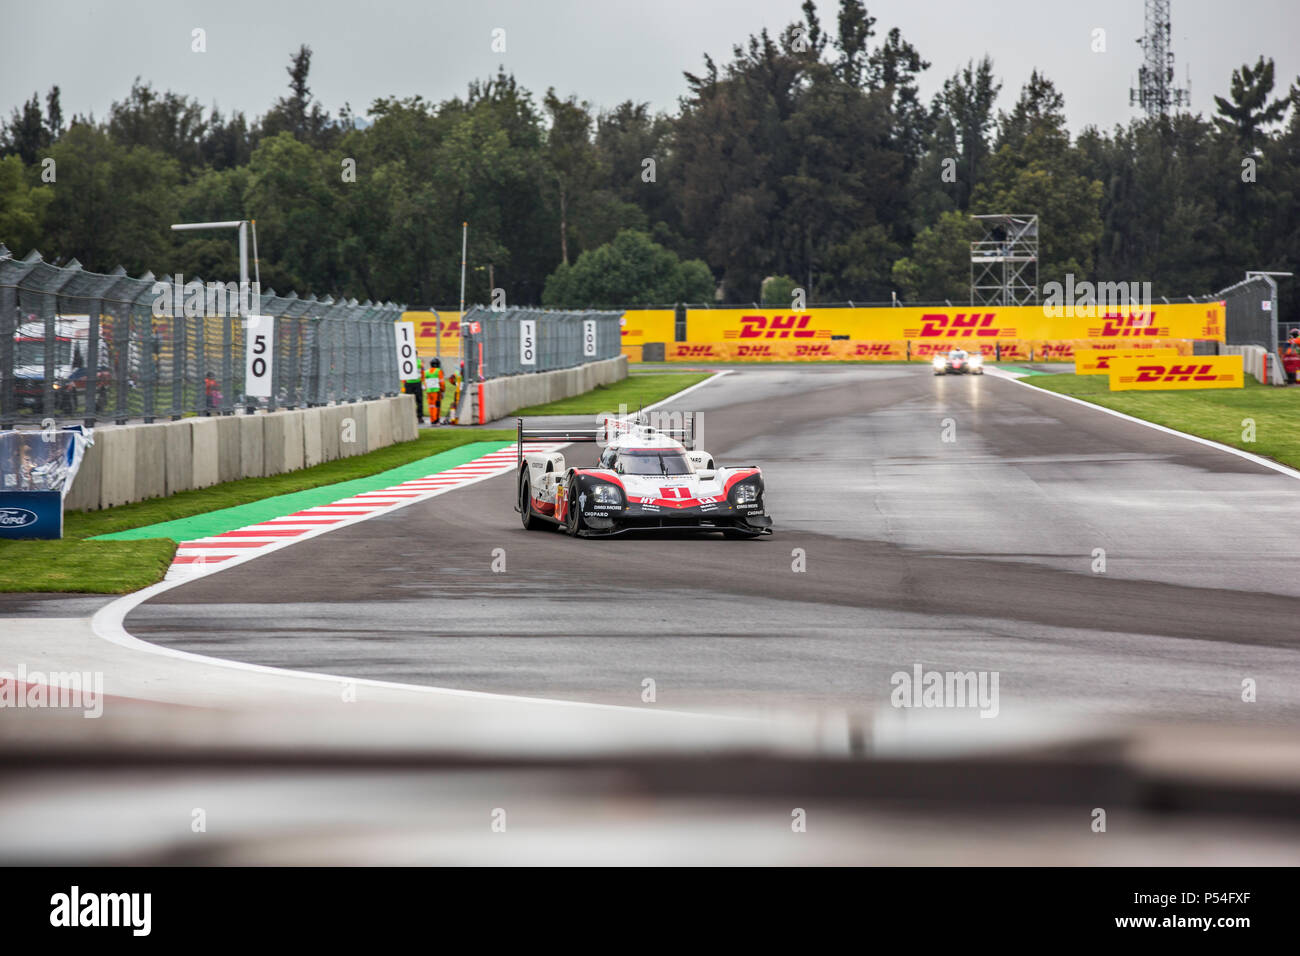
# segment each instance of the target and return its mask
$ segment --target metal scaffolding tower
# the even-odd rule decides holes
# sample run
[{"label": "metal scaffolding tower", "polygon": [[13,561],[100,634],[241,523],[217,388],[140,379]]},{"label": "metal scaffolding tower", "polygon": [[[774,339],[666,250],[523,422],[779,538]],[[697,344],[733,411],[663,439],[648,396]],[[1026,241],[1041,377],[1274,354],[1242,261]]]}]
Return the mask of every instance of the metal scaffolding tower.
[{"label": "metal scaffolding tower", "polygon": [[999,214],[995,215],[978,215],[971,217],[981,228],[980,238],[970,243],[971,281],[971,306],[1008,306],[1038,304],[1038,254],[1039,224],[1038,215]]},{"label": "metal scaffolding tower", "polygon": [[1143,66],[1139,69],[1138,86],[1130,89],[1130,105],[1141,107],[1149,117],[1166,116],[1173,107],[1184,107],[1190,105],[1190,92],[1188,87],[1178,88],[1174,87],[1174,56],[1171,46],[1171,0],[1145,0],[1144,36],[1137,41],[1144,51]]}]

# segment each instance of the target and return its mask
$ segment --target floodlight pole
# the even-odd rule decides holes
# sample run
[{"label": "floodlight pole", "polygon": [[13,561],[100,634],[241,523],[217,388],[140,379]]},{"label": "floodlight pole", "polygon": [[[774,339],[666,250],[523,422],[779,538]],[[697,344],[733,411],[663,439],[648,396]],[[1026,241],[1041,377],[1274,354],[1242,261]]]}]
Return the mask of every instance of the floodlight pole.
[{"label": "floodlight pole", "polygon": [[171,231],[191,231],[209,229],[238,229],[238,233],[240,268],[240,294],[238,299],[242,312],[243,298],[246,290],[251,290],[248,281],[248,232],[249,220],[194,223],[171,224]]},{"label": "floodlight pole", "polygon": [[[254,306],[252,302],[252,289],[249,284],[248,267],[248,234],[250,222],[255,227],[255,220],[237,220],[213,222],[171,224],[171,230],[179,232],[212,229],[238,229],[240,272],[240,281],[239,292],[236,298],[236,312],[242,316],[244,328],[248,328],[248,318],[250,314],[257,314],[260,309],[260,287],[258,291],[259,302]],[[229,391],[232,387],[233,383],[229,375],[223,374],[223,389]],[[224,321],[228,342],[231,334],[228,308]],[[249,296],[250,313],[244,311],[245,295]],[[248,403],[245,410],[249,414],[253,414],[256,406]],[[251,347],[251,335],[246,342],[246,348]]]},{"label": "floodlight pole", "polygon": [[467,248],[467,221],[463,221],[462,243],[462,253],[460,293],[460,311],[463,320],[464,313],[466,264],[467,258],[466,254]]}]

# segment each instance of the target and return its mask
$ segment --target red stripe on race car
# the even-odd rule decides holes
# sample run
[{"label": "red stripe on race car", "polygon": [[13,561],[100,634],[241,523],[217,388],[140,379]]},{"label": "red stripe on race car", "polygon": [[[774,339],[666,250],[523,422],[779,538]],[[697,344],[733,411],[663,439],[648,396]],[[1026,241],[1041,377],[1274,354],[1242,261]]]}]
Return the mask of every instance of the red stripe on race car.
[{"label": "red stripe on race car", "polygon": [[743,472],[730,476],[725,483],[723,492],[724,496],[728,493],[733,486],[739,481],[753,476],[759,474],[759,469],[748,469]]},{"label": "red stripe on race car", "polygon": [[584,475],[599,478],[600,480],[607,481],[616,485],[626,493],[626,489],[621,479],[611,473],[599,470],[583,469],[574,469],[574,475]]}]

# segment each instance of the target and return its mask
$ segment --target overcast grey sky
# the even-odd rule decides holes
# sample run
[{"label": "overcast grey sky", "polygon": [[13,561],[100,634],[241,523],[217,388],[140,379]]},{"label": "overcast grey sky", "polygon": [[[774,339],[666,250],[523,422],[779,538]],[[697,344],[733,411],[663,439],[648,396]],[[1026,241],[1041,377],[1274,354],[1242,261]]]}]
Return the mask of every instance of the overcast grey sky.
[{"label": "overcast grey sky", "polygon": [[[333,113],[346,100],[361,114],[378,96],[420,94],[435,101],[464,92],[469,80],[490,75],[501,64],[539,97],[549,85],[607,108],[629,98],[670,112],[685,89],[681,71],[699,72],[705,51],[724,63],[733,44],[764,27],[775,31],[801,16],[796,0],[312,0],[0,0],[0,108],[4,116],[33,93],[60,84],[65,115],[92,112],[101,119],[113,100],[124,98],[135,75],[223,108],[259,114],[285,91],[287,57],[303,41],[314,49],[311,84],[315,96]],[[947,75],[970,58],[989,53],[1004,84],[1001,105],[1007,108],[1034,66],[1043,70],[1062,90],[1073,130],[1092,123],[1107,128],[1134,115],[1127,96],[1140,62],[1143,0],[983,0],[878,0],[866,3],[881,36],[895,24],[932,64],[922,84],[927,100]],[[1300,0],[1173,0],[1173,46],[1180,85],[1190,69],[1193,109],[1211,115],[1214,94],[1225,94],[1231,69],[1262,54],[1276,59],[1281,91],[1300,74]],[[833,31],[838,0],[819,0],[823,28]],[[191,53],[191,30],[206,30],[207,53]],[[506,53],[491,52],[492,29],[506,29]],[[1106,30],[1107,52],[1092,53],[1092,30]]]}]

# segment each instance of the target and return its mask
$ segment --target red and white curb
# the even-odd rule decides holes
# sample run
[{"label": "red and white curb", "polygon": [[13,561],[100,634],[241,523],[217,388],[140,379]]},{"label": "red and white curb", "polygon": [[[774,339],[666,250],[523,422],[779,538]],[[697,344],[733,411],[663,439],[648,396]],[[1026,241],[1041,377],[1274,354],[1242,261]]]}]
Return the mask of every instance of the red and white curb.
[{"label": "red and white curb", "polygon": [[[436,496],[447,491],[514,471],[517,461],[516,445],[512,445],[447,470],[388,487],[363,493],[216,535],[180,542],[176,554],[164,580],[191,579],[290,545]],[[564,447],[564,443],[539,443],[525,442],[524,453],[547,452]]]}]

